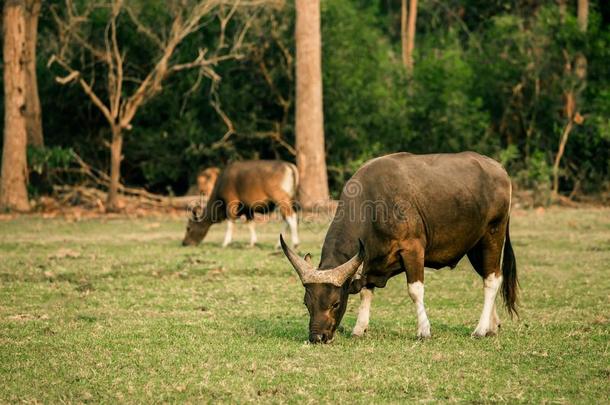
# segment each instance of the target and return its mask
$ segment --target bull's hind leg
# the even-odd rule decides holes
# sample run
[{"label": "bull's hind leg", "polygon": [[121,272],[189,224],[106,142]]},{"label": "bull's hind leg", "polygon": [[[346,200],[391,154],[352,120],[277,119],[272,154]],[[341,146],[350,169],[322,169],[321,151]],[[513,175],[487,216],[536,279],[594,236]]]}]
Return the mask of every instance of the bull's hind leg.
[{"label": "bull's hind leg", "polygon": [[356,325],[355,325],[351,335],[356,336],[363,336],[366,331],[367,331],[369,323],[370,311],[374,288],[369,289],[367,288],[363,288],[360,292],[361,302],[359,309]]},{"label": "bull's hind leg", "polygon": [[500,324],[500,320],[497,314],[495,302],[497,293],[502,283],[502,275],[500,265],[501,256],[503,241],[504,229],[500,230],[495,228],[493,234],[490,230],[475,247],[468,253],[468,257],[476,272],[483,278],[484,294],[484,299],[483,308],[480,319],[477,326],[472,335],[475,337],[483,337],[497,334]]},{"label": "bull's hind leg", "polygon": [[224,239],[222,246],[223,248],[228,246],[231,243],[234,229],[234,224],[233,220],[229,219],[227,222],[227,227]]},{"label": "bull's hind leg", "polygon": [[430,323],[425,310],[424,301],[424,249],[418,241],[414,242],[405,244],[403,248],[399,253],[402,264],[405,269],[407,278],[409,295],[415,305],[417,318],[417,338],[429,338],[431,335]]},{"label": "bull's hind leg", "polygon": [[257,236],[255,228],[255,224],[254,219],[252,219],[248,221],[248,225],[250,233],[250,241],[249,245],[250,247],[254,247],[256,245],[257,241]]},{"label": "bull's hind leg", "polygon": [[285,198],[278,202],[279,207],[281,215],[287,225],[290,229],[292,243],[294,248],[298,247],[299,243],[298,228],[298,222],[297,215],[292,206],[292,200]]}]

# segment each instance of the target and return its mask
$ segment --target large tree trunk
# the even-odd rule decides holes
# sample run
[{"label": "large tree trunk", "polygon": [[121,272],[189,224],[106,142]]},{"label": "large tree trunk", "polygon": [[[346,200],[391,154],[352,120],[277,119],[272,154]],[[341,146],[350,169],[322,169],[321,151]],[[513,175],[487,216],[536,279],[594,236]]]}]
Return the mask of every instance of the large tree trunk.
[{"label": "large tree trunk", "polygon": [[26,74],[24,63],[26,59],[25,15],[25,9],[23,1],[15,0],[5,0],[3,11],[3,47],[4,69],[4,106],[5,110],[4,127],[4,141],[2,157],[2,168],[0,186],[0,208],[22,211],[30,210],[26,186],[27,178],[26,143],[26,103],[25,96]]},{"label": "large tree trunk", "polygon": [[27,141],[29,145],[40,147],[44,146],[42,126],[42,116],[38,90],[36,68],[36,56],[37,34],[38,22],[41,6],[41,0],[26,0],[25,26],[26,32],[26,57],[25,61],[26,73],[26,81],[25,94],[27,106],[26,115]]},{"label": "large tree trunk", "polygon": [[120,168],[122,157],[122,149],[123,139],[120,127],[117,125],[112,127],[112,141],[110,147],[110,182],[107,203],[107,211],[112,212],[120,211],[120,207],[118,195],[118,191],[120,183]]},{"label": "large tree trunk", "polygon": [[303,208],[309,209],[317,205],[322,205],[328,202],[329,196],[325,155],[323,119],[320,18],[320,5],[319,0],[296,0],[296,27],[295,31],[296,43],[296,141],[297,163],[300,177],[299,194],[299,200]]}]

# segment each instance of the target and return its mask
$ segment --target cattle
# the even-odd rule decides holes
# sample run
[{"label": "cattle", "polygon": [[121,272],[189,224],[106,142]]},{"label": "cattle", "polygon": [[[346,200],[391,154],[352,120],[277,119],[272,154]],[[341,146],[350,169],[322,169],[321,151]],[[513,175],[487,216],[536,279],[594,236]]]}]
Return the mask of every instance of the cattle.
[{"label": "cattle", "polygon": [[220,169],[216,167],[210,167],[200,171],[197,176],[196,183],[197,184],[190,186],[186,194],[187,196],[196,195],[201,196],[205,198],[209,198],[216,182],[218,176],[220,172]]},{"label": "cattle", "polygon": [[370,160],[362,166],[344,186],[335,215],[324,240],[319,265],[315,269],[309,254],[302,259],[279,238],[284,252],[305,288],[304,302],[310,315],[309,341],[313,343],[331,342],[345,312],[349,295],[360,293],[361,303],[353,335],[362,336],[368,328],[370,309],[374,288],[383,288],[391,277],[406,272],[409,295],[415,305],[418,338],[431,337],[431,330],[424,304],[424,267],[438,269],[448,266],[452,268],[466,255],[483,281],[484,301],[480,319],[472,335],[477,338],[498,333],[500,321],[496,311],[495,298],[500,287],[509,315],[516,314],[517,282],[516,262],[509,236],[509,222],[512,190],[510,178],[500,164],[490,158],[471,152],[455,154],[416,155],[407,153],[397,153]]},{"label": "cattle", "polygon": [[209,198],[210,197],[218,177],[220,172],[220,169],[216,167],[211,167],[203,170],[198,174],[197,179],[197,188],[200,194]]},{"label": "cattle", "polygon": [[196,207],[191,212],[183,242],[183,246],[199,244],[205,237],[211,225],[227,220],[227,229],[222,247],[225,247],[231,243],[235,221],[242,216],[245,216],[250,228],[250,245],[253,246],[258,242],[253,219],[255,213],[268,213],[278,207],[284,222],[284,230],[289,226],[291,233],[293,246],[297,246],[299,242],[297,227],[297,216],[295,210],[295,198],[298,185],[298,172],[295,165],[287,162],[276,160],[253,160],[236,162],[230,164],[220,173],[205,207]]}]

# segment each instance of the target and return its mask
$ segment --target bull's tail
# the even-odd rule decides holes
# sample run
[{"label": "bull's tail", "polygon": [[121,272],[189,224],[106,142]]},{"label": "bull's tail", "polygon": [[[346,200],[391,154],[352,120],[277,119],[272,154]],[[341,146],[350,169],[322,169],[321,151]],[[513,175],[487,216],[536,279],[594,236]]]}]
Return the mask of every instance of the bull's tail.
[{"label": "bull's tail", "polygon": [[503,280],[502,287],[502,296],[507,310],[512,318],[515,315],[519,316],[516,308],[517,304],[517,297],[518,283],[516,261],[510,240],[509,231],[509,219],[507,222],[503,256],[502,271]]}]

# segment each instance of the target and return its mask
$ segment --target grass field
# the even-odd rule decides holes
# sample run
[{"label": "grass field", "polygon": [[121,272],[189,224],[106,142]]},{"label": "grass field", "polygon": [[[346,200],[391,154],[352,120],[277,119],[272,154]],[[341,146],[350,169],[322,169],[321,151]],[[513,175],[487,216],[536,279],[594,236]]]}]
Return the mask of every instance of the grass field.
[{"label": "grass field", "polygon": [[[62,221],[23,216],[0,224],[0,402],[249,402],[411,402],[608,403],[610,391],[610,210],[550,210],[543,212],[515,211],[511,223],[511,237],[516,254],[521,285],[521,319],[510,321],[502,311],[503,327],[498,337],[471,339],[482,305],[482,283],[465,258],[456,269],[426,273],[426,303],[434,337],[426,342],[415,339],[416,320],[403,275],[396,277],[375,294],[368,336],[358,339],[348,335],[355,322],[358,296],[352,297],[343,324],[345,329],[330,345],[306,345],[308,319],[300,283],[287,262],[273,247],[280,224],[270,223],[259,226],[260,247],[247,248],[247,227],[238,226],[235,244],[223,250],[220,246],[225,226],[214,226],[206,242],[197,248],[180,247],[184,220],[164,219]],[[302,251],[309,251],[318,259],[326,224],[306,224],[301,227]]]}]

